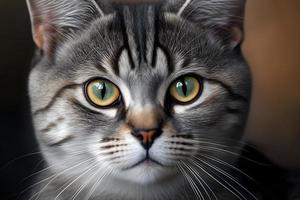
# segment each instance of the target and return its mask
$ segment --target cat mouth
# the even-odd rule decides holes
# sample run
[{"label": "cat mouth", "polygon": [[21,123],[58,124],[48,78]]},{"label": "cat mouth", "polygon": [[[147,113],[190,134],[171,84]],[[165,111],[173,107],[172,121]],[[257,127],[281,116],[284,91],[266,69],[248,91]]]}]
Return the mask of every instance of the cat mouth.
[{"label": "cat mouth", "polygon": [[155,161],[157,160],[151,158],[151,157],[147,155],[147,156],[136,163],[132,165],[129,167],[125,168],[125,170],[131,169],[141,165],[147,165],[149,166],[155,164],[153,165],[164,166],[163,164],[158,161]]}]

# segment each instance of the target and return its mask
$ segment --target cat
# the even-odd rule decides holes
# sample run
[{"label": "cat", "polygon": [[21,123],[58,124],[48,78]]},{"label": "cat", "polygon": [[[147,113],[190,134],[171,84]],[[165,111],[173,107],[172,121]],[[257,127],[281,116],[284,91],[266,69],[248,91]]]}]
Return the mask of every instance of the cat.
[{"label": "cat", "polygon": [[248,66],[241,53],[240,46],[242,39],[242,14],[245,1],[239,0],[173,0],[126,3],[101,0],[27,0],[31,18],[34,41],[37,47],[34,65],[29,78],[29,87],[32,115],[36,137],[46,164],[29,199],[99,199],[103,200],[158,199],[258,199],[255,192],[245,187],[239,178],[246,175],[235,166],[243,143],[243,130],[247,118],[251,89],[251,77]]}]

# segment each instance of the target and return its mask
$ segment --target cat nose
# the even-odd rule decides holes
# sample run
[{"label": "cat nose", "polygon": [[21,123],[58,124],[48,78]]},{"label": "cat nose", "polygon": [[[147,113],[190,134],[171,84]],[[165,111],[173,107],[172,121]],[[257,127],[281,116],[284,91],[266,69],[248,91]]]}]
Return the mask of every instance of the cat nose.
[{"label": "cat nose", "polygon": [[160,136],[162,132],[161,129],[157,128],[155,129],[136,129],[132,131],[132,135],[140,141],[145,150],[149,150],[151,147],[155,139],[159,137]]},{"label": "cat nose", "polygon": [[165,116],[163,109],[161,107],[153,105],[145,105],[141,106],[135,105],[131,107],[130,108],[127,115],[127,119],[126,123],[131,127],[135,129],[146,130],[151,130],[151,129],[160,127],[164,120]]}]

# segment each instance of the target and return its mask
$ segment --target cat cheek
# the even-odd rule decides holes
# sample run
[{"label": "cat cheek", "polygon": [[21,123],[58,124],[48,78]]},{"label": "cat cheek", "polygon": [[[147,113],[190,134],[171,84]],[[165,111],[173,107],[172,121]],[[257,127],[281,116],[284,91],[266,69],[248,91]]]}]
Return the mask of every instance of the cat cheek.
[{"label": "cat cheek", "polygon": [[41,139],[44,143],[50,146],[54,146],[68,141],[68,140],[73,138],[73,136],[69,130],[68,126],[66,124],[62,123],[61,124],[57,126],[50,129],[46,128],[44,128],[38,131]]}]

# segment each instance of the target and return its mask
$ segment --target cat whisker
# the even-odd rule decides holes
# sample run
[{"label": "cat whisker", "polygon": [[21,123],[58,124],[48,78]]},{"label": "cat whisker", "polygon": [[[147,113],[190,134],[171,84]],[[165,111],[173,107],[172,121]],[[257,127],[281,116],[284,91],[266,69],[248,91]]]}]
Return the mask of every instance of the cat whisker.
[{"label": "cat whisker", "polygon": [[[18,161],[22,159],[29,158],[33,156],[42,156],[42,153],[48,152],[46,151],[48,150],[44,150],[42,151],[37,151],[25,154],[12,159],[13,160],[8,161],[7,163],[0,167],[0,171],[3,170],[13,163]],[[86,150],[84,149],[85,150],[73,151],[70,153],[79,152],[83,152]],[[78,144],[69,145],[70,147],[75,146]],[[90,143],[86,143],[88,144],[92,144],[92,142],[88,142]],[[51,151],[52,150],[50,150],[47,151]],[[42,162],[41,160],[40,162]]]},{"label": "cat whisker", "polygon": [[72,200],[75,200],[80,193],[90,182],[102,169],[102,168],[97,169],[99,170],[95,170],[97,171],[86,181],[87,182],[80,186],[80,187],[74,194],[72,197]]},{"label": "cat whisker", "polygon": [[208,155],[200,155],[203,157],[209,159],[225,166],[229,167],[234,170],[238,172],[243,175],[249,179],[253,181],[255,181],[254,179],[244,172],[231,164],[230,164],[227,162],[214,156]]},{"label": "cat whisker", "polygon": [[203,146],[196,148],[201,151],[201,150],[204,151],[212,151],[225,154],[229,154],[230,155],[239,157],[240,155],[236,152],[232,152],[232,151],[219,148],[208,146],[205,147]]},{"label": "cat whisker", "polygon": [[[227,138],[218,138],[220,139],[212,138],[205,138],[197,136],[198,137],[194,137],[193,139],[198,141],[203,144],[208,144],[213,145],[230,149],[235,149],[239,151],[242,150],[242,152],[244,152],[248,153],[251,152],[244,147],[249,147],[255,150],[256,150],[256,147],[243,141],[239,141]],[[233,145],[229,146],[224,144],[224,141],[228,141],[231,143],[233,143]],[[267,163],[263,164],[266,165],[267,165]],[[219,142],[216,141],[219,140]],[[242,147],[244,148],[241,148]]]},{"label": "cat whisker", "polygon": [[22,159],[31,157],[32,156],[36,156],[41,155],[41,151],[36,151],[38,152],[34,152],[22,155],[12,159],[13,160],[9,161],[1,167],[0,166],[0,171],[4,170],[6,168],[13,163]]},{"label": "cat whisker", "polygon": [[177,154],[168,154],[170,155],[165,155],[165,158],[168,159],[175,160],[176,158],[177,162],[179,161],[186,160],[187,157],[191,155],[185,154],[187,155]]},{"label": "cat whisker", "polygon": [[[216,171],[223,175],[231,180],[241,188],[249,194],[256,200],[258,199],[251,193],[251,192],[238,182],[238,180],[228,173],[215,165],[214,165],[210,163],[200,159],[196,157],[193,157],[200,162],[201,162],[210,167]],[[238,191],[238,190],[236,192],[240,193]],[[241,195],[243,196],[242,193]],[[245,199],[247,199],[246,197]]]},{"label": "cat whisker", "polygon": [[112,173],[113,169],[108,169],[110,170],[104,169],[105,170],[106,170],[103,175],[99,177],[93,185],[91,189],[90,189],[88,194],[87,194],[86,198],[83,198],[89,200],[90,198],[93,194],[98,186],[104,178],[108,175]]},{"label": "cat whisker", "polygon": [[[209,189],[212,194],[214,195],[215,199],[217,199],[216,195],[215,194],[212,190],[207,184],[201,177],[198,173],[198,172],[193,169],[192,167],[187,165],[183,162],[183,166],[184,164],[188,170],[193,174],[196,179],[200,184],[201,186],[204,190],[206,194],[209,198],[211,200],[211,197],[208,192],[204,186],[203,184]],[[203,183],[202,185],[202,181]]]},{"label": "cat whisker", "polygon": [[222,148],[228,148],[234,150],[240,151],[241,149],[241,147],[231,146],[223,144],[220,144],[213,142],[202,141],[198,141],[197,144],[208,144],[214,146],[216,146]]},{"label": "cat whisker", "polygon": [[225,154],[227,153],[227,154],[238,157],[239,158],[244,159],[253,163],[264,166],[269,166],[269,164],[260,162],[252,159],[246,156],[242,155],[239,153],[228,150],[223,149],[214,147],[209,147],[211,146],[203,147],[204,146],[197,148],[200,150],[209,151],[213,151]]},{"label": "cat whisker", "polygon": [[61,188],[57,189],[59,190],[62,189],[57,195],[55,198],[55,200],[57,200],[60,195],[66,190],[75,182],[83,176],[89,172],[97,166],[99,164],[95,163],[97,164],[90,164],[93,165],[86,168],[84,168],[89,170],[87,170],[83,173],[79,175],[79,176],[69,183],[64,184]]},{"label": "cat whisker", "polygon": [[[47,167],[42,169],[29,175],[23,179],[17,184],[20,185],[26,181],[31,178],[33,178],[38,175],[48,170],[52,167],[54,166],[49,166]],[[27,192],[25,191],[27,190],[23,191],[19,194],[21,195],[23,192]]]},{"label": "cat whisker", "polygon": [[50,181],[38,192],[33,195],[29,200],[33,199],[36,195],[36,198],[34,199],[38,199],[39,197],[46,188],[57,178],[61,175],[77,167],[81,166],[81,165],[90,161],[94,159],[95,158],[90,158],[75,165],[66,169],[59,173],[53,175],[43,180],[38,182],[38,183],[33,185],[33,186],[30,187],[32,187],[35,185],[39,184],[40,182],[44,182],[46,180],[50,179]]},{"label": "cat whisker", "polygon": [[[44,161],[45,163],[45,161],[43,158],[42,160],[38,162],[38,163],[33,169],[31,172],[31,174],[22,179],[17,185],[19,186],[20,185],[32,177],[33,177],[38,174],[46,170],[44,170],[45,168],[41,170],[37,171],[36,171],[40,166]],[[48,168],[50,167],[45,167]]]},{"label": "cat whisker", "polygon": [[222,180],[229,186],[227,186],[219,180],[206,170],[204,169],[203,165],[202,165],[198,162],[193,161],[195,160],[190,160],[191,164],[192,164],[197,167],[201,170],[211,178],[227,190],[236,197],[241,200],[242,200],[240,196],[235,192],[231,189],[229,189],[233,187],[228,183],[228,182],[223,179]]},{"label": "cat whisker", "polygon": [[189,175],[179,163],[178,165],[177,165],[179,169],[185,178],[188,182],[194,193],[198,199],[204,200],[203,196],[201,192],[192,179]]},{"label": "cat whisker", "polygon": [[[16,199],[19,199],[23,193],[24,193],[34,187],[50,179],[54,177],[56,175],[52,175],[48,177],[41,180],[37,182],[32,184],[20,192],[18,198]],[[48,168],[50,168],[49,166]]]},{"label": "cat whisker", "polygon": [[190,137],[190,139],[194,139],[204,141],[213,141],[215,143],[219,142],[221,144],[225,142],[223,141],[233,142],[235,144],[245,145],[250,146],[254,148],[256,147],[250,145],[246,142],[242,140],[231,139],[229,138],[221,137],[217,137],[213,138],[213,137],[204,136],[197,134],[192,134],[188,137]]}]

